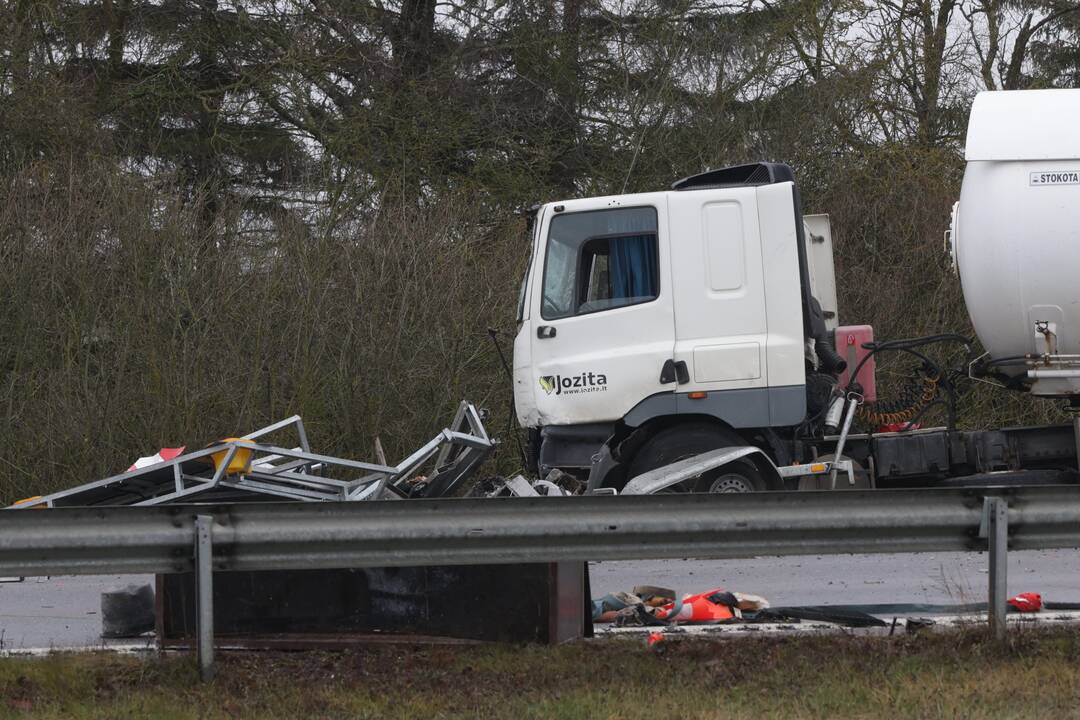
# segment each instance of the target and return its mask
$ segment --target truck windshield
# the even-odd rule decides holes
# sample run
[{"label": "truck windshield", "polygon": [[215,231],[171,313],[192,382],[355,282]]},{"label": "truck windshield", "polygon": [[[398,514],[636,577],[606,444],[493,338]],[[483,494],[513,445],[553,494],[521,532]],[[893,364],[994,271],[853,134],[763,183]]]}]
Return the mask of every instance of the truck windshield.
[{"label": "truck windshield", "polygon": [[544,272],[542,318],[551,320],[600,311],[649,301],[657,297],[659,288],[657,260],[657,214],[652,206],[564,214],[554,217],[550,224]]}]

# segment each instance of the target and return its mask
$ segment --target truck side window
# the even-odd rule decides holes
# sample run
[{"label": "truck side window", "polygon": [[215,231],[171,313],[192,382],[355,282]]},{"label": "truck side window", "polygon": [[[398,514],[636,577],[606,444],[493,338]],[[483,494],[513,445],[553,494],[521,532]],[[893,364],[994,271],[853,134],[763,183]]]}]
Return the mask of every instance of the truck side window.
[{"label": "truck side window", "polygon": [[653,207],[638,207],[564,214],[553,218],[550,225],[545,264],[542,299],[542,317],[547,321],[646,302],[655,299],[659,292],[657,232],[657,214]]}]

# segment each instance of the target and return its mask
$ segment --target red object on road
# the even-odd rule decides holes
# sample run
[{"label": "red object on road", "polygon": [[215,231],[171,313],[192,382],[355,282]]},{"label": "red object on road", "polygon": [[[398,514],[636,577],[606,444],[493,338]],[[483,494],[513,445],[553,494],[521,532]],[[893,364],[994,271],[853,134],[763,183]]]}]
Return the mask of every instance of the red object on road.
[{"label": "red object on road", "polygon": [[1026,592],[1017,595],[1007,600],[1008,604],[1015,608],[1020,612],[1036,612],[1042,609],[1042,602],[1041,595],[1037,593]]}]

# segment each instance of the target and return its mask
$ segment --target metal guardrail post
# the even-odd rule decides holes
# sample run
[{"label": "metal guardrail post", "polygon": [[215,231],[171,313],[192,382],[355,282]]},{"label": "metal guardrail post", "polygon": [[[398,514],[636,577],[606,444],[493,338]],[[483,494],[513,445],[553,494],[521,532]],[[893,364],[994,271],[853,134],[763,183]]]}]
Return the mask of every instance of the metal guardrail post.
[{"label": "metal guardrail post", "polygon": [[989,552],[988,620],[991,632],[999,640],[1004,640],[1006,635],[1007,587],[1008,503],[1003,497],[985,497],[984,502],[984,514],[980,536],[987,537]]},{"label": "metal guardrail post", "polygon": [[201,681],[209,681],[215,676],[213,625],[214,620],[213,601],[212,535],[213,515],[198,515],[195,519],[195,545],[194,550],[196,570],[196,641],[198,661]]}]

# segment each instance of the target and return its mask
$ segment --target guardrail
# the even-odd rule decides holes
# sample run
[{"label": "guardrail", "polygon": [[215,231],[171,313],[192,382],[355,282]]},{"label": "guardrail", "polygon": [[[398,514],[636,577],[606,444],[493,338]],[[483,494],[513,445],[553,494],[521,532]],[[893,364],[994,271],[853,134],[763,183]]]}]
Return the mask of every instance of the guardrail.
[{"label": "guardrail", "polygon": [[691,494],[647,496],[385,501],[372,503],[287,503],[143,507],[66,508],[0,513],[0,575],[167,573],[196,571],[198,587],[198,651],[204,678],[212,675],[212,573],[216,570],[263,570],[697,557],[732,558],[760,555],[990,550],[990,620],[996,634],[1004,636],[1006,550],[1080,547],[1080,486],[800,492],[713,495]]}]

